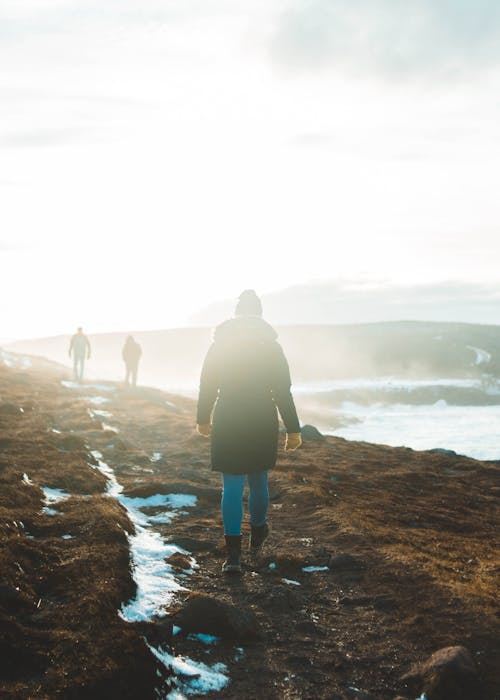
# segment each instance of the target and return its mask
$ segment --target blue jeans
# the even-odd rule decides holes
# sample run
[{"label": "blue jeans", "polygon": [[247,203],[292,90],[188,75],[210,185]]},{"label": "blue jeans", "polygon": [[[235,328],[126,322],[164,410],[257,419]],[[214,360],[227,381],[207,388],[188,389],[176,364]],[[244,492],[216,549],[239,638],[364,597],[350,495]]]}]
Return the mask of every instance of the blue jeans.
[{"label": "blue jeans", "polygon": [[73,368],[74,378],[78,380],[82,380],[83,379],[85,359],[85,355],[74,354],[73,359]]},{"label": "blue jeans", "polygon": [[268,471],[263,471],[246,475],[223,474],[223,488],[221,506],[225,535],[240,535],[243,512],[242,498],[246,479],[248,479],[249,491],[249,508],[251,525],[257,527],[265,525],[269,501],[268,488]]}]

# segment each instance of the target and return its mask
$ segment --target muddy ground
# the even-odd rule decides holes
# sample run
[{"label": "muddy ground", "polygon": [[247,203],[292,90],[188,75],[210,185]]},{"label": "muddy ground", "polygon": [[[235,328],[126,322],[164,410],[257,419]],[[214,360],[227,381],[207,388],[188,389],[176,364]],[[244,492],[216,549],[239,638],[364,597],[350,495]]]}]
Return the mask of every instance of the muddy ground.
[{"label": "muddy ground", "polygon": [[[211,663],[226,663],[231,683],[212,697],[254,699],[416,699],[423,689],[400,678],[413,666],[441,647],[460,644],[469,648],[478,669],[484,700],[500,699],[500,629],[498,615],[499,466],[466,458],[329,438],[305,442],[301,450],[281,456],[271,478],[271,537],[258,564],[246,563],[243,576],[222,576],[223,542],[219,511],[220,478],[208,468],[209,444],[193,430],[195,405],[191,400],[144,388],[132,391],[111,383],[70,388],[61,385],[65,370],[38,359],[29,367],[0,367],[0,698],[151,698],[168,693],[169,675],[147,648],[144,639],[164,635],[168,647],[170,626],[129,624],[116,614],[121,605],[135,595],[127,536],[134,528],[121,504],[104,494],[106,482],[89,451],[99,449],[129,496],[147,496],[157,493],[197,494],[197,505],[158,529],[164,537],[192,552],[200,567],[181,582],[188,590],[178,593],[168,608],[168,620],[177,621],[188,598],[194,593],[235,604],[243,616],[253,613],[257,622],[254,637],[225,639],[208,648],[182,631],[171,640],[173,652]],[[56,515],[45,513],[41,485],[70,492],[72,497],[56,505]],[[113,414],[107,418],[91,412],[96,409]],[[306,566],[329,567],[306,573]],[[201,617],[197,631],[206,631]]]}]

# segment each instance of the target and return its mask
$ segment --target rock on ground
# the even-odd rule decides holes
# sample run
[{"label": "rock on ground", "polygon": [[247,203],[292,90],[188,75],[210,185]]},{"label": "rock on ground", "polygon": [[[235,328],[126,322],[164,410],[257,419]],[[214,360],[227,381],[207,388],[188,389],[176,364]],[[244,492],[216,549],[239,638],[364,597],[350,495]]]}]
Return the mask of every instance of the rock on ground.
[{"label": "rock on ground", "polygon": [[440,649],[424,662],[415,666],[402,678],[408,682],[420,684],[421,690],[426,696],[427,700],[479,700],[483,696],[476,666],[468,649],[462,646],[453,646]]}]

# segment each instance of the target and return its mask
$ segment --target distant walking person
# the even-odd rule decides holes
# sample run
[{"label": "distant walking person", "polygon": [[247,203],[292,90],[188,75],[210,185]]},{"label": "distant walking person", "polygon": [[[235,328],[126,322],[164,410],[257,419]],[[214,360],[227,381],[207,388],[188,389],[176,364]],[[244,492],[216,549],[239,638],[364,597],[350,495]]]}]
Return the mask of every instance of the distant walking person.
[{"label": "distant walking person", "polygon": [[222,570],[228,573],[241,571],[241,528],[243,511],[242,500],[246,479],[249,485],[249,506],[251,531],[249,544],[251,557],[258,554],[269,532],[267,513],[269,500],[268,489],[268,471],[276,464],[278,443],[278,409],[287,430],[285,450],[293,450],[301,445],[300,425],[291,392],[291,382],[288,364],[274,329],[262,319],[262,305],[254,290],[246,290],[240,296],[235,311],[235,317],[224,322],[216,328],[213,342],[207,353],[201,373],[197,417],[197,432],[206,437],[211,436],[211,465],[213,470],[222,472],[223,488],[221,505],[227,554]]},{"label": "distant walking person", "polygon": [[122,351],[122,355],[126,368],[126,373],[125,384],[130,384],[135,387],[137,383],[138,364],[142,353],[141,346],[136,342],[132,336],[128,336],[125,343]]},{"label": "distant walking person", "polygon": [[83,329],[79,327],[76,334],[72,336],[69,349],[69,357],[73,356],[73,364],[74,380],[82,380],[84,372],[85,358],[89,359],[91,355],[91,348],[90,343],[86,335],[83,334]]}]

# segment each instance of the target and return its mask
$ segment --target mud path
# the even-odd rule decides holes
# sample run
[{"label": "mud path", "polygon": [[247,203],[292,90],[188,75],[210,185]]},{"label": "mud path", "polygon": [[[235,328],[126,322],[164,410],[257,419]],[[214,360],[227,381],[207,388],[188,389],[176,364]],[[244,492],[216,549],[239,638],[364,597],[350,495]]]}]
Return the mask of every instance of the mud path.
[{"label": "mud path", "polygon": [[[230,682],[213,695],[222,698],[415,698],[421,689],[406,687],[399,678],[415,663],[441,647],[461,643],[471,649],[483,680],[486,700],[500,696],[497,600],[498,466],[466,459],[334,439],[307,442],[298,452],[281,457],[271,479],[271,537],[258,566],[246,564],[242,577],[226,578],[219,572],[223,556],[219,509],[220,479],[208,469],[208,443],[193,432],[194,404],[190,400],[145,388],[130,393],[111,383],[73,387],[58,369],[36,361],[32,368],[0,368],[1,585],[0,598],[2,689],[5,697],[146,698],[175,687],[163,662],[146,644],[165,651],[187,685],[178,685],[178,693],[197,692],[179,658],[188,658],[225,673]],[[132,576],[129,543],[136,530],[122,503],[105,495],[108,479],[98,468],[95,450],[117,479],[125,498],[134,499],[173,494],[196,496],[196,504],[176,509],[169,522],[161,522],[167,505],[144,500],[141,511],[162,541],[183,549],[166,562],[184,590],[172,591],[163,617],[154,622],[128,622],[118,614],[138,593]],[[222,625],[203,613],[192,619],[184,614],[194,593],[202,598],[202,606],[214,599],[235,607],[242,618],[254,620],[247,636],[228,621]],[[65,498],[47,505],[47,488],[63,490]],[[42,511],[53,506],[54,515]]]}]

